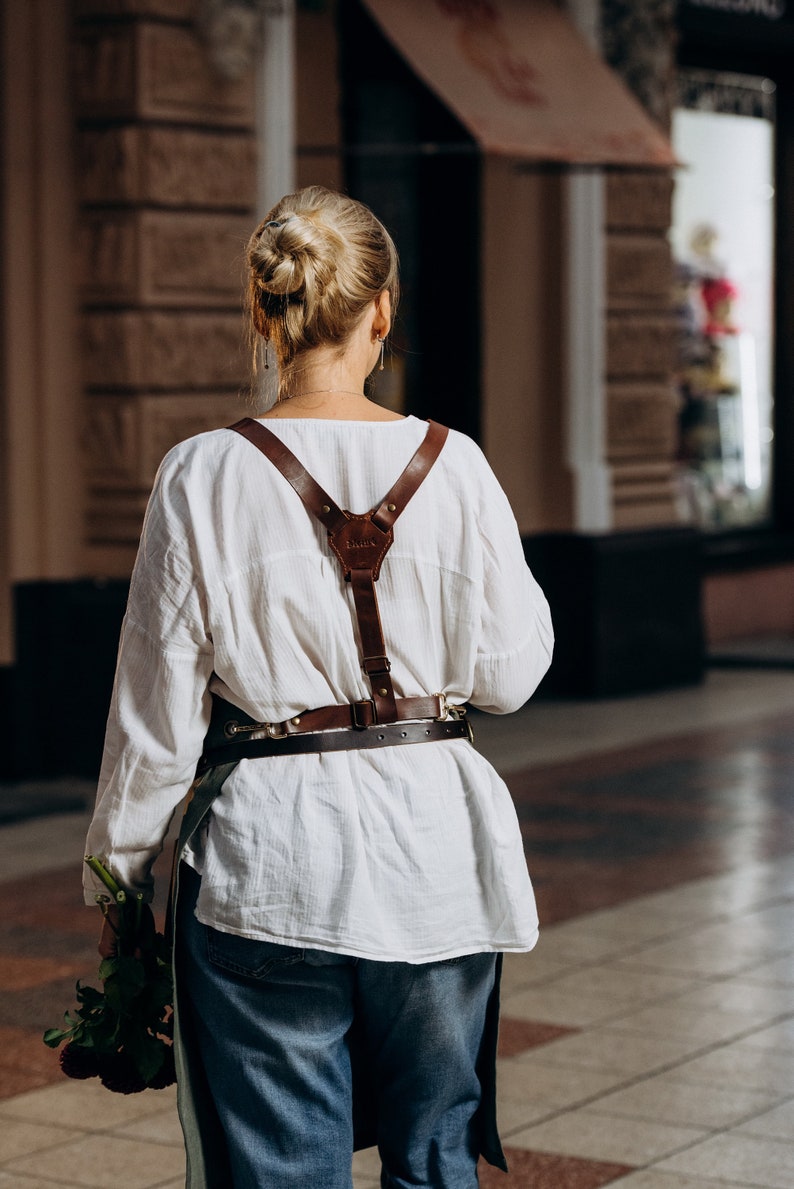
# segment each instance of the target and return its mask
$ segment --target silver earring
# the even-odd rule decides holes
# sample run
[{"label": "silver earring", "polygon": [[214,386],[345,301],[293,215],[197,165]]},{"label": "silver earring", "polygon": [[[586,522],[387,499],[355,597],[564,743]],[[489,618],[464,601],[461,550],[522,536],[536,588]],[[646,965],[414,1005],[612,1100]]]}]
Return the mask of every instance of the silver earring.
[{"label": "silver earring", "polygon": [[265,353],[264,368],[269,371],[269,339],[265,339]]},{"label": "silver earring", "polygon": [[378,370],[383,372],[384,368],[385,335],[384,337],[378,336],[378,340],[380,344],[380,360]]}]

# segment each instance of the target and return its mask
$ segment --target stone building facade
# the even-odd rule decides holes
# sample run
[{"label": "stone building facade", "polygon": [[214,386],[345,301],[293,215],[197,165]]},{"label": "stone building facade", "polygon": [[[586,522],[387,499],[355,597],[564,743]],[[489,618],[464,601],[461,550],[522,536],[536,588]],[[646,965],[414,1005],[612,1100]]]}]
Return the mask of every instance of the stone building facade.
[{"label": "stone building facade", "polygon": [[246,383],[246,361],[241,335],[240,300],[243,250],[254,221],[256,198],[256,152],[253,71],[228,81],[216,71],[196,30],[192,0],[135,0],[125,4],[81,0],[74,28],[75,112],[77,125],[78,243],[82,373],[85,396],[86,538],[88,572],[127,575],[155,469],[166,450],[183,438],[233,419]]},{"label": "stone building facade", "polygon": [[[241,312],[242,256],[261,204],[262,116],[256,68],[261,23],[282,0],[2,0],[2,151],[4,162],[2,289],[4,364],[0,426],[0,694],[8,707],[0,731],[5,776],[95,771],[121,613],[148,492],[159,461],[172,444],[196,432],[229,423],[249,409],[250,368]],[[465,198],[477,221],[471,250],[479,253],[479,323],[470,328],[478,344],[442,340],[443,351],[472,362],[478,409],[471,421],[513,504],[531,561],[552,597],[560,641],[559,686],[564,692],[600,694],[697,679],[703,669],[699,535],[680,524],[673,483],[676,407],[673,383],[672,267],[668,237],[673,179],[665,170],[550,171],[489,157],[472,174],[479,189]],[[296,181],[345,186],[362,145],[351,143],[349,59],[341,32],[369,19],[359,0],[298,0],[295,9]],[[602,0],[603,54],[663,125],[668,118],[674,55],[673,0]],[[220,62],[211,23],[226,8],[237,21]],[[594,275],[580,272],[571,213],[577,205],[586,222],[578,225]],[[439,416],[431,396],[410,404],[420,416]],[[596,2],[567,5],[598,15]],[[53,722],[43,738],[31,724]],[[442,411],[454,423],[454,399]]]}]

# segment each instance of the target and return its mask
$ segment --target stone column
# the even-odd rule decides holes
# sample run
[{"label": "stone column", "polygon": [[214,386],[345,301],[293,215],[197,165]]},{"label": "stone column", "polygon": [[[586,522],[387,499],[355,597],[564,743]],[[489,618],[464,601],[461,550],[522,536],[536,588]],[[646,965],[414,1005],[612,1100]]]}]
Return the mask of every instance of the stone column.
[{"label": "stone column", "polygon": [[[660,170],[618,170],[607,175],[606,193],[607,280],[606,285],[606,358],[607,392],[606,452],[612,475],[613,526],[620,530],[677,524],[673,483],[677,409],[674,381],[674,335],[671,250],[667,236],[671,221],[672,177]],[[674,0],[602,0],[602,44],[605,57],[662,127],[669,128],[674,65]]]},{"label": "stone column", "polygon": [[234,421],[243,411],[249,371],[241,309],[244,246],[254,224],[256,195],[254,72],[250,68],[231,78],[214,64],[194,20],[194,0],[78,0],[75,28],[76,91],[81,212],[77,251],[82,312],[88,486],[87,535],[91,572],[122,576],[129,571],[155,470],[166,449],[189,435]]},{"label": "stone column", "polygon": [[70,153],[72,116],[69,102],[68,11],[58,0],[31,0],[24,4],[4,4],[0,13],[0,69],[3,173],[0,344],[0,573],[4,574],[2,657],[10,657],[8,591],[12,583],[73,578],[80,563],[82,494],[79,477],[78,443],[79,389],[75,343],[75,297],[72,254],[74,235],[74,199]]},{"label": "stone column", "polygon": [[295,41],[295,0],[280,0],[264,13],[263,51],[257,74],[257,123],[260,148],[258,174],[258,207],[264,214],[283,196],[294,190],[296,178]]},{"label": "stone column", "polygon": [[623,171],[609,175],[606,184],[607,268],[606,368],[607,372],[607,455],[612,472],[613,526],[618,529],[671,525],[677,522],[673,485],[677,407],[673,376],[674,352],[672,300],[672,265],[668,233],[673,179],[656,171]]}]

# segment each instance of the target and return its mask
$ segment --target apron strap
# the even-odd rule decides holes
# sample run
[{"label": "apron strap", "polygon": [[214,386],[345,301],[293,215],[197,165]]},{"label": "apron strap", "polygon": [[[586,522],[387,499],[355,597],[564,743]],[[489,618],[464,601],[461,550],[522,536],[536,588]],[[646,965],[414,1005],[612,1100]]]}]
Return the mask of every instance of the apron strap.
[{"label": "apron strap", "polygon": [[375,586],[382,562],[393,542],[393,525],[417,490],[440,454],[449,432],[445,426],[429,420],[425,437],[398,479],[378,506],[366,514],[354,514],[339,507],[285,444],[263,424],[249,417],[228,427],[247,439],[268,458],[295,490],[307,508],[326,528],[330,547],[339,561],[346,581],[351,583],[362,653],[362,666],[369,682],[377,723],[396,722],[398,715]]}]

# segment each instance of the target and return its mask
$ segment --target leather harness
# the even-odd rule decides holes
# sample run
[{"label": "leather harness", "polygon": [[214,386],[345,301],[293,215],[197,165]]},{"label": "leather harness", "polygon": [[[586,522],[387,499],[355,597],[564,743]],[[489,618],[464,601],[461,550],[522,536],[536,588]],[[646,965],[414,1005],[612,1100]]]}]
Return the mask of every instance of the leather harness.
[{"label": "leather harness", "polygon": [[311,709],[280,723],[257,722],[219,696],[213,695],[212,718],[198,772],[234,760],[274,755],[370,748],[472,736],[465,707],[448,705],[444,694],[397,699],[394,692],[375,587],[384,557],[394,541],[393,526],[439,456],[449,429],[430,420],[425,438],[394,485],[376,508],[365,514],[355,514],[340,508],[281,440],[258,421],[246,417],[228,428],[246,438],[272,462],[301,498],[308,511],[327,528],[329,546],[341,565],[345,580],[351,584],[362,652],[362,667],[370,686],[371,697],[357,702]]}]

